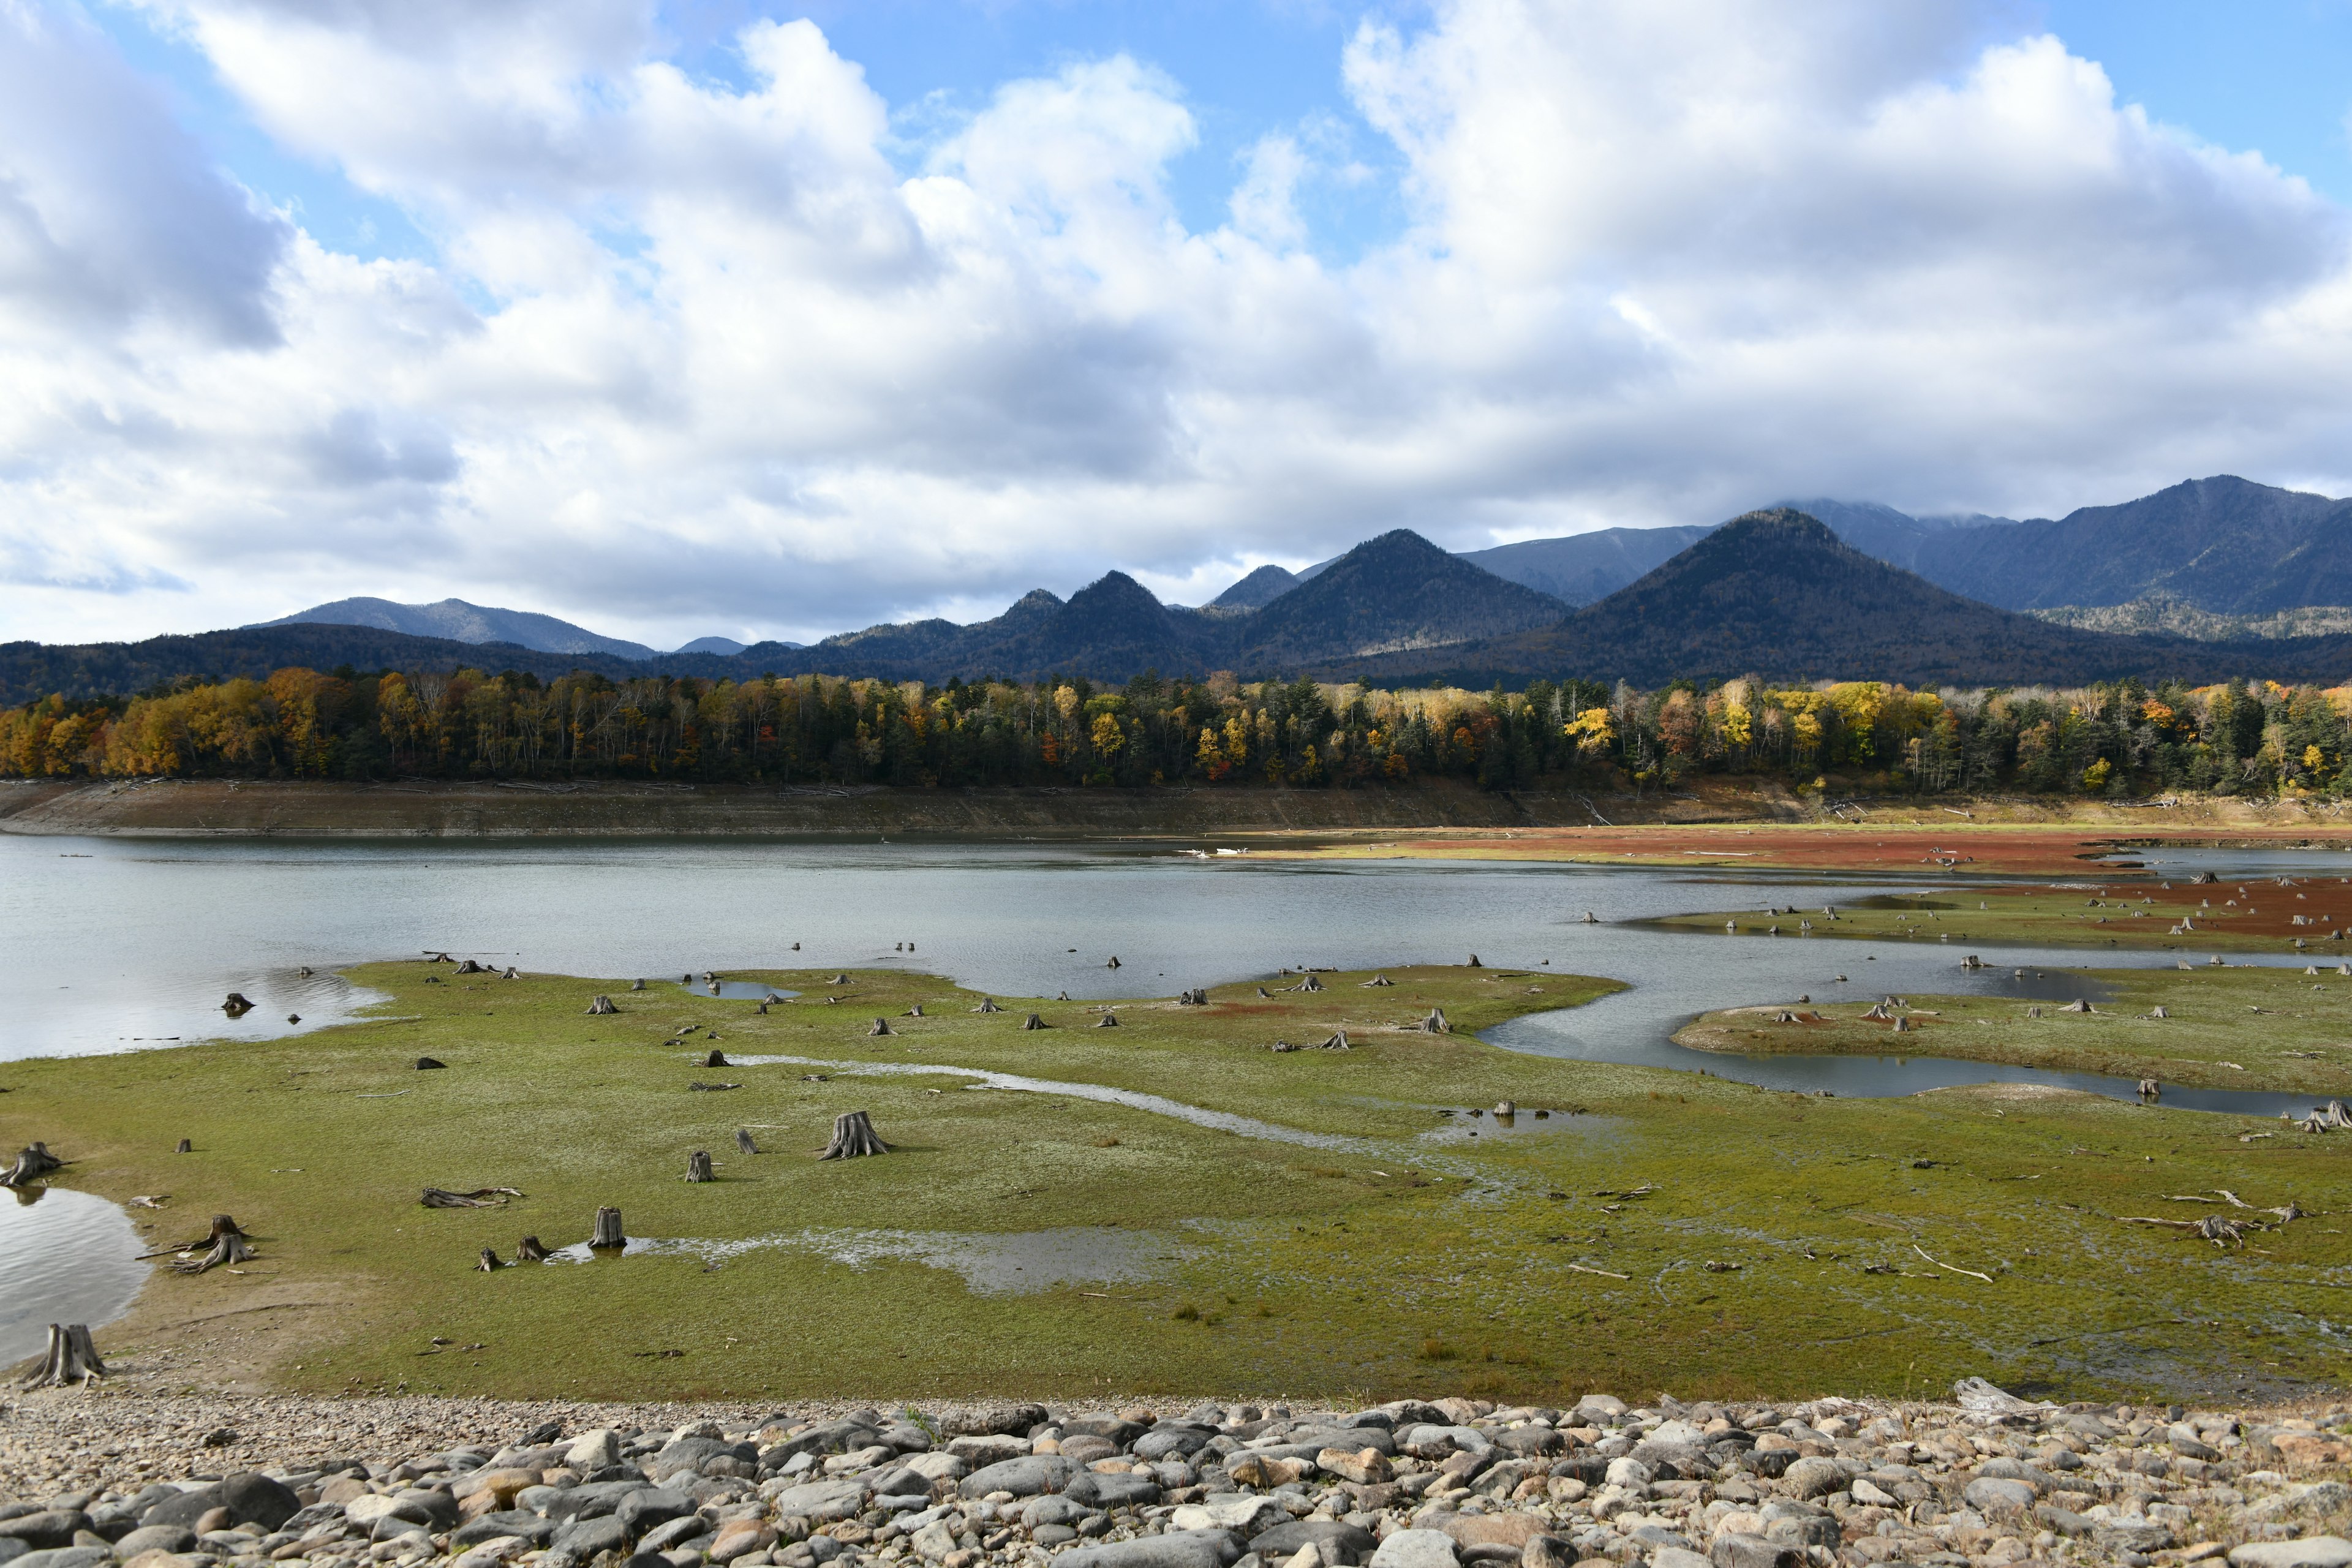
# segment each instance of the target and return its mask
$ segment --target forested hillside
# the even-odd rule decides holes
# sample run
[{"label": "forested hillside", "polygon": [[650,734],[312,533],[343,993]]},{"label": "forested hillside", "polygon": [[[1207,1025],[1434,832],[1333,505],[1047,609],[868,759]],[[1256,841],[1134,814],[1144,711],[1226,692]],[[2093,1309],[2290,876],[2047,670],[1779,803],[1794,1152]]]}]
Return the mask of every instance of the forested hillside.
[{"label": "forested hillside", "polygon": [[735,784],[869,783],[912,786],[1194,784],[1367,787],[1432,774],[1506,789],[1540,781],[1664,784],[1699,773],[1770,774],[1804,785],[1827,777],[1879,791],[2022,790],[2127,797],[2170,789],[2343,795],[2352,734],[2352,688],[2120,682],[2069,690],[1915,692],[1885,681],[1783,687],[1747,679],[1651,689],[1538,679],[1519,693],[1138,679],[1120,685],[949,681],[946,687],[813,677],[729,680],[426,674],[327,675],[296,669],[135,698],[39,701],[0,713],[0,775],[17,777],[659,778]]}]

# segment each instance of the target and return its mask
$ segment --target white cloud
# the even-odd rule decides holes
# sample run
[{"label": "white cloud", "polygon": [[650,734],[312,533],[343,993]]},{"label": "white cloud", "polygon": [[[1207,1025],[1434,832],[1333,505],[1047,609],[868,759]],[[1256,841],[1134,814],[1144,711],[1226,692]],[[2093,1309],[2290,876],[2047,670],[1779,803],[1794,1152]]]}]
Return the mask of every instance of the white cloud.
[{"label": "white cloud", "polygon": [[717,625],[803,637],[936,606],[985,615],[1040,582],[1066,592],[1113,565],[1194,601],[1214,594],[1222,563],[1305,563],[1399,523],[1462,545],[1617,523],[1708,520],[1781,493],[1847,493],[1930,510],[2059,510],[2219,469],[2346,489],[2344,363],[2352,319],[2345,215],[2252,155],[2218,151],[2117,102],[2104,73],[2046,37],[1982,46],[1986,6],[1820,0],[1806,25],[1735,0],[1451,0],[1414,32],[1364,26],[1339,63],[1363,121],[1402,155],[1405,233],[1351,265],[1318,260],[1297,195],[1309,179],[1364,177],[1328,124],[1270,128],[1237,172],[1224,227],[1186,230],[1167,173],[1198,139],[1181,84],[1122,56],[1011,83],[898,167],[889,108],[810,23],[754,23],[739,36],[743,87],[696,78],[671,62],[649,0],[149,0],[274,138],[410,212],[440,248],[431,263],[360,262],[257,210],[170,123],[159,96],[71,17],[0,0],[0,611],[14,634],[68,639],[235,623],[354,593],[515,604],[666,646]]}]

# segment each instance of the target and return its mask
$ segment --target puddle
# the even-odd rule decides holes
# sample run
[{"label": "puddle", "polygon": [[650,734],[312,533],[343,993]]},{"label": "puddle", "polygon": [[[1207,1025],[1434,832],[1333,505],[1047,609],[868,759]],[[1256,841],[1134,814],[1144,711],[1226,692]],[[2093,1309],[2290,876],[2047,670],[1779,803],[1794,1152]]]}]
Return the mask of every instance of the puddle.
[{"label": "puddle", "polygon": [[748,1055],[729,1058],[730,1067],[781,1065],[824,1068],[844,1076],[879,1075],[951,1076],[974,1080],[969,1087],[1051,1094],[1127,1107],[1250,1138],[1322,1149],[1373,1152],[1381,1146],[1369,1140],[1314,1132],[1197,1107],[1156,1095],[1092,1084],[1051,1080],[945,1064],[843,1062],[788,1056]]},{"label": "puddle", "polygon": [[1619,1119],[1544,1108],[1521,1108],[1507,1114],[1489,1108],[1431,1108],[1440,1120],[1437,1125],[1420,1134],[1417,1141],[1426,1143],[1467,1144],[1476,1141],[1515,1140],[1533,1136],[1569,1134],[1588,1136],[1613,1134],[1621,1125]]},{"label": "puddle", "polygon": [[796,991],[772,986],[763,982],[722,979],[716,982],[708,982],[698,978],[672,984],[679,989],[699,997],[758,1002],[771,996],[788,1000],[803,994]]},{"label": "puddle", "polygon": [[[877,1230],[812,1230],[727,1241],[701,1238],[629,1238],[621,1256],[689,1256],[715,1265],[758,1249],[788,1248],[814,1251],[856,1270],[882,1261],[911,1261],[957,1273],[974,1295],[1029,1294],[1063,1285],[1130,1283],[1153,1278],[1160,1265],[1191,1258],[1201,1249],[1165,1235],[1097,1226],[1076,1226],[1003,1235]],[[584,1242],[551,1252],[550,1265],[593,1262],[595,1255]]]},{"label": "puddle", "polygon": [[0,1367],[41,1352],[49,1323],[85,1323],[95,1329],[123,1315],[152,1270],[138,1256],[147,1250],[128,1213],[100,1197],[71,1190],[37,1186],[24,1191],[0,1190]]}]

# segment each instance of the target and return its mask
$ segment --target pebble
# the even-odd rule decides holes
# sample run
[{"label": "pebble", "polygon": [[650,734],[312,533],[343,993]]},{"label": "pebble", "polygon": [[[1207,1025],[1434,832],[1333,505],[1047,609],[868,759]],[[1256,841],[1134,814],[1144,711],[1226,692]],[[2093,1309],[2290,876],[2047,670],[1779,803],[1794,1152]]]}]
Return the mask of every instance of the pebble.
[{"label": "pebble", "polygon": [[1901,1405],[1825,1399],[1784,1406],[1583,1397],[1568,1410],[1448,1399],[1351,1411],[1207,1405],[1099,1409],[1016,1403],[926,1412],[808,1406],[782,1411],[449,1401],[165,1396],[106,1390],[26,1394],[0,1412],[0,1568],[1766,1568],[2002,1567],[2023,1561],[2241,1568],[2350,1568],[2352,1414],[2002,1405]]}]

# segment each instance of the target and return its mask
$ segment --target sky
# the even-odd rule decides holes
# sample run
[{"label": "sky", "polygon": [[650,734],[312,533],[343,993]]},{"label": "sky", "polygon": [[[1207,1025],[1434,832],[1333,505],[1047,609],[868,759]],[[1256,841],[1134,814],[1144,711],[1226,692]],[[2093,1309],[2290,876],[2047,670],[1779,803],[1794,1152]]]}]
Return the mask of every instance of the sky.
[{"label": "sky", "polygon": [[1397,526],[1459,550],[1608,527],[1714,521],[1791,495],[1881,500],[1910,511],[2055,515],[2213,473],[2352,494],[2352,0],[0,0],[0,637],[79,643],[246,624],[352,595],[536,609],[664,647],[706,634],[799,639],[925,614],[980,619],[1038,585],[1064,595],[1118,568],[1172,602],[1201,603],[1259,563],[1306,564]]}]

